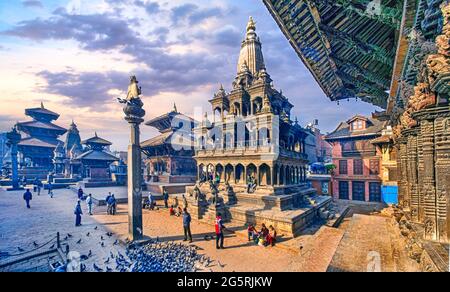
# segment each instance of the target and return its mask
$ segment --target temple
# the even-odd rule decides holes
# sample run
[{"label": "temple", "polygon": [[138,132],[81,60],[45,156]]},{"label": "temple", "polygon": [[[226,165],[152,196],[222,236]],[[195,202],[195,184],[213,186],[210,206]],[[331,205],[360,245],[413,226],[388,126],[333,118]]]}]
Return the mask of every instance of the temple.
[{"label": "temple", "polygon": [[160,195],[165,188],[169,193],[182,193],[186,191],[186,186],[195,184],[196,178],[196,170],[194,157],[194,150],[190,139],[181,142],[177,137],[191,137],[191,132],[195,125],[194,120],[178,112],[175,104],[172,111],[148,121],[146,125],[157,129],[161,134],[141,143],[141,149],[145,155],[144,162],[146,166],[144,176],[146,180],[148,190]]},{"label": "temple", "polygon": [[37,108],[26,109],[25,114],[31,118],[31,121],[18,123],[17,127],[21,134],[22,138],[18,145],[20,164],[19,176],[29,179],[40,178],[45,179],[49,171],[53,170],[53,153],[60,142],[59,137],[65,134],[67,130],[52,123],[59,118],[59,114],[53,112],[45,108],[42,102],[41,107]]},{"label": "temple", "polygon": [[338,104],[344,99],[357,98],[385,109],[385,115],[392,130],[392,135],[381,143],[391,143],[397,152],[399,203],[395,216],[404,235],[411,257],[419,262],[425,271],[448,271],[448,253],[448,244],[450,240],[450,193],[449,189],[450,157],[450,44],[450,2],[442,0],[400,0],[396,1],[380,0],[373,1],[351,0],[336,1],[274,0],[263,0],[266,6],[300,58],[310,71],[327,96]]},{"label": "temple", "polygon": [[306,185],[306,171],[308,162],[305,147],[306,130],[290,118],[293,106],[282,93],[274,88],[272,80],[266,69],[260,40],[256,33],[256,24],[250,17],[245,38],[242,43],[237,70],[237,75],[232,85],[232,90],[228,93],[222,86],[210,101],[214,115],[212,122],[207,114],[194,130],[198,176],[197,186],[188,188],[189,199],[193,216],[210,221],[218,211],[229,220],[240,223],[271,224],[288,236],[295,236],[314,220],[317,210],[328,205],[332,199],[315,196],[315,191]]},{"label": "temple", "polygon": [[114,186],[116,185],[113,181],[110,166],[113,162],[120,160],[118,158],[109,152],[109,148],[112,144],[112,143],[100,137],[95,132],[95,136],[91,138],[81,142],[85,147],[84,152],[80,155],[74,158],[74,162],[78,162],[81,167],[81,175],[84,180],[79,185],[85,188]]}]

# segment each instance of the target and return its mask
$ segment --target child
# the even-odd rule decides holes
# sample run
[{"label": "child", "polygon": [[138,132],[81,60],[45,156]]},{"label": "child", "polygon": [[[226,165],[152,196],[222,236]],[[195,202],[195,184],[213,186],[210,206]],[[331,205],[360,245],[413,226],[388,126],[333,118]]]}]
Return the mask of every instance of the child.
[{"label": "child", "polygon": [[175,213],[174,206],[172,205],[169,210],[170,217],[171,216],[175,216]]},{"label": "child", "polygon": [[277,232],[273,226],[271,225],[269,228],[269,234],[267,236],[267,245],[274,246],[276,241],[277,233]]},{"label": "child", "polygon": [[257,233],[256,229],[253,224],[249,224],[248,227],[248,239],[249,243],[251,241],[255,241],[255,237],[257,237]]}]

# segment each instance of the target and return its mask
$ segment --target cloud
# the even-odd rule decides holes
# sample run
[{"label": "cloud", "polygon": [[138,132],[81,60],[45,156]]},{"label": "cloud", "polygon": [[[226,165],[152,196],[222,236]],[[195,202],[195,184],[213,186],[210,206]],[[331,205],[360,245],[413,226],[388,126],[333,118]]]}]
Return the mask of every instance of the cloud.
[{"label": "cloud", "polygon": [[200,8],[197,4],[187,3],[182,5],[175,7],[171,9],[172,17],[173,24],[176,25],[183,21],[187,21],[189,25],[195,25],[200,23],[210,18],[215,17],[224,16],[224,11],[218,7]]},{"label": "cloud", "polygon": [[44,7],[41,1],[37,0],[24,0],[26,1],[22,1],[22,5],[25,7],[38,8],[42,8]]},{"label": "cloud", "polygon": [[147,14],[152,15],[157,14],[161,12],[161,8],[159,3],[155,2],[148,2],[146,3],[142,1],[138,0],[137,0],[133,2],[135,3],[134,4],[139,7],[144,8],[147,13]]}]

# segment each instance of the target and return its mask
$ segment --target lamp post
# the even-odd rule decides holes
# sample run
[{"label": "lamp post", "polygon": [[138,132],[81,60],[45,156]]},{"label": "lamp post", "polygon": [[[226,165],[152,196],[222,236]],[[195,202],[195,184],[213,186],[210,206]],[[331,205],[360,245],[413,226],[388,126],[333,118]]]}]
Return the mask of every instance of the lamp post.
[{"label": "lamp post", "polygon": [[143,238],[142,208],[142,180],[141,159],[140,136],[140,124],[144,122],[145,112],[143,108],[143,103],[140,98],[141,93],[141,89],[135,76],[132,76],[128,90],[127,99],[118,99],[120,103],[124,104],[125,120],[130,124],[130,144],[128,148],[128,218],[129,232],[128,239],[132,242],[140,240]]},{"label": "lamp post", "polygon": [[7,145],[10,149],[11,155],[11,167],[12,175],[11,173],[12,184],[12,188],[9,188],[8,191],[22,190],[24,188],[20,188],[19,184],[18,165],[18,161],[17,157],[18,153],[18,148],[17,146],[21,139],[21,135],[20,134],[17,130],[17,126],[15,126],[12,130],[12,131],[7,133]]}]

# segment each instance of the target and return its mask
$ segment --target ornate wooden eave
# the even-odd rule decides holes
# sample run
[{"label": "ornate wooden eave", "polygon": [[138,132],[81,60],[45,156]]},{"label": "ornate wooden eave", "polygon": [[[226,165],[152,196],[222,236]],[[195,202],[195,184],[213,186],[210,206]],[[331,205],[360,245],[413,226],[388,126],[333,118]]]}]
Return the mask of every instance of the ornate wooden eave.
[{"label": "ornate wooden eave", "polygon": [[351,98],[360,98],[365,101],[386,109],[389,94],[390,82],[394,68],[394,62],[396,55],[398,32],[401,27],[403,0],[382,1],[376,14],[369,9],[373,1],[363,0],[339,0],[335,1],[321,0],[263,0],[269,11],[305,65],[311,72],[321,88],[330,99],[334,101]]}]

